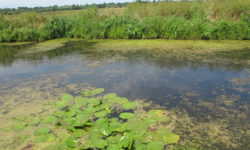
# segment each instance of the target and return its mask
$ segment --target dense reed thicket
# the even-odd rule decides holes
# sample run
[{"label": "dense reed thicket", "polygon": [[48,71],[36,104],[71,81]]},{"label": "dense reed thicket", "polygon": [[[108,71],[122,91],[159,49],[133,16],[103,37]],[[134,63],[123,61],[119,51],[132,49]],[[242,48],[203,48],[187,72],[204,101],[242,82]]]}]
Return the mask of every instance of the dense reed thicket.
[{"label": "dense reed thicket", "polygon": [[226,39],[239,40],[249,40],[250,38],[250,8],[250,0],[211,0],[204,2],[178,2],[138,3],[130,3],[122,13],[116,13],[116,11],[111,11],[108,13],[104,13],[103,9],[93,8],[83,10],[79,13],[71,15],[50,15],[34,13],[23,13],[17,17],[13,16],[0,16],[0,42],[31,41],[40,41],[58,38],[68,37],[90,39],[174,39],[192,40],[196,39],[211,40],[222,40]]}]

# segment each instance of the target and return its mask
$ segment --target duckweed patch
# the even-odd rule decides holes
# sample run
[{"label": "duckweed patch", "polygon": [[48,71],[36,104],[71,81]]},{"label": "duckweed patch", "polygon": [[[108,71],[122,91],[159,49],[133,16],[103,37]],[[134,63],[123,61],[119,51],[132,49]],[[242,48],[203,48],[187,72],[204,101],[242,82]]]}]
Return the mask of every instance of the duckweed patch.
[{"label": "duckweed patch", "polygon": [[110,149],[108,150],[117,149],[115,150],[124,149],[148,149],[157,150],[163,149],[167,146],[175,144],[179,141],[179,136],[171,132],[166,126],[170,119],[169,119],[164,110],[151,110],[147,111],[141,110],[137,112],[140,106],[140,102],[129,102],[127,98],[119,97],[113,93],[103,95],[104,89],[99,88],[94,90],[87,90],[82,92],[82,96],[78,96],[74,97],[68,94],[63,95],[60,101],[52,104],[56,109],[56,111],[50,115],[39,119],[36,117],[28,119],[24,119],[27,117],[18,117],[15,119],[15,123],[19,122],[18,127],[15,126],[7,127],[6,132],[14,130],[17,131],[27,128],[36,128],[33,133],[34,138],[32,141],[37,144],[35,146],[39,147],[39,143],[45,143],[46,147],[45,149],[54,149],[52,150],[61,149]]}]

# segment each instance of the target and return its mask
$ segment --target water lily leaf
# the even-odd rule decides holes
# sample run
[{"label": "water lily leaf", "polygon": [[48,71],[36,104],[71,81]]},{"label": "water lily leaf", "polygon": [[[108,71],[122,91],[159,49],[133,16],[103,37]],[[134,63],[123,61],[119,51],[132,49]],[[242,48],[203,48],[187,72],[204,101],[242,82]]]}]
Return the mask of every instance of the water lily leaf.
[{"label": "water lily leaf", "polygon": [[101,134],[105,136],[109,136],[111,133],[111,132],[108,127],[102,127],[104,128],[100,129]]},{"label": "water lily leaf", "polygon": [[73,139],[70,138],[64,141],[65,145],[66,145],[71,148],[73,148],[77,147],[77,142]]},{"label": "water lily leaf", "polygon": [[107,141],[102,139],[95,139],[97,140],[93,140],[91,141],[91,145],[92,145],[96,148],[103,149],[108,145]]},{"label": "water lily leaf", "polygon": [[78,112],[84,105],[77,103],[75,104],[70,108],[76,112]]},{"label": "water lily leaf", "polygon": [[121,147],[125,147],[129,149],[131,148],[129,147],[131,147],[133,143],[133,139],[131,135],[130,134],[126,134],[120,138],[120,140],[119,144]]},{"label": "water lily leaf", "polygon": [[41,122],[41,123],[48,124],[56,121],[58,119],[54,116],[47,116],[49,117],[45,117]]},{"label": "water lily leaf", "polygon": [[123,97],[117,97],[116,99],[118,102],[118,104],[125,104],[129,102],[127,98]]},{"label": "water lily leaf", "polygon": [[35,140],[35,142],[39,143],[44,142],[51,142],[55,140],[56,139],[55,135],[51,134],[44,134],[46,135],[41,135],[36,137]]},{"label": "water lily leaf", "polygon": [[65,112],[66,111],[57,110],[59,111],[55,111],[54,113],[54,117],[55,116],[59,118],[62,118],[64,116]]},{"label": "water lily leaf", "polygon": [[88,114],[79,114],[74,118],[76,119],[83,124],[84,123],[88,121],[89,119],[90,121],[90,115]]},{"label": "water lily leaf", "polygon": [[56,109],[57,108],[60,109],[64,108],[68,106],[68,101],[64,101],[66,100],[58,102],[55,104]]},{"label": "water lily leaf", "polygon": [[94,115],[99,118],[101,118],[106,117],[107,113],[106,115],[106,111],[99,111],[101,112],[96,112]]},{"label": "water lily leaf", "polygon": [[110,108],[112,105],[108,103],[105,103],[100,105],[99,104],[98,109],[102,110],[100,109],[106,109],[104,110],[110,109]]},{"label": "water lily leaf", "polygon": [[161,142],[157,141],[153,141],[147,144],[147,150],[163,150],[164,148],[164,144]]},{"label": "water lily leaf", "polygon": [[127,98],[118,97],[115,97],[107,99],[107,102],[112,104],[116,103],[117,104],[124,104],[128,102]]},{"label": "water lily leaf", "polygon": [[66,118],[62,121],[68,125],[75,126],[81,126],[82,124],[75,118]]},{"label": "water lily leaf", "polygon": [[160,137],[166,136],[172,133],[171,132],[169,129],[165,128],[159,128],[155,134]]},{"label": "water lily leaf", "polygon": [[133,113],[122,113],[118,116],[123,119],[127,119],[131,118],[135,116]]},{"label": "water lily leaf", "polygon": [[87,103],[88,102],[88,98],[80,96],[76,97],[75,96],[74,102],[77,104],[82,104],[83,105]]},{"label": "water lily leaf", "polygon": [[119,143],[122,136],[121,135],[117,135],[115,136],[111,136],[107,138],[107,140],[109,144],[110,145],[114,144],[118,144]]},{"label": "water lily leaf", "polygon": [[115,131],[120,132],[122,132],[130,130],[129,125],[127,122],[125,123],[124,123],[119,127],[116,129],[115,130]]},{"label": "water lily leaf", "polygon": [[73,109],[73,111],[66,112],[64,115],[64,117],[72,117],[76,115],[76,113]]},{"label": "water lily leaf", "polygon": [[96,112],[98,110],[96,108],[90,107],[88,108],[87,108],[81,113],[88,114],[92,114]]},{"label": "water lily leaf", "polygon": [[42,128],[35,131],[34,134],[36,136],[45,135],[49,133],[50,132],[50,128],[44,127],[46,128]]},{"label": "water lily leaf", "polygon": [[82,95],[87,96],[93,96],[104,92],[104,89],[102,88],[98,88],[94,90],[87,90],[83,92],[82,91]]},{"label": "water lily leaf", "polygon": [[132,128],[130,129],[134,129],[133,132],[136,133],[143,133],[147,131],[149,127],[149,125],[144,122],[139,120],[139,121],[135,119],[132,119],[128,121],[128,126]]},{"label": "water lily leaf", "polygon": [[105,95],[104,95],[103,99],[106,100],[116,98],[118,96],[114,93],[110,93]]},{"label": "water lily leaf", "polygon": [[108,150],[124,150],[117,144],[112,144],[108,146],[107,149]]},{"label": "water lily leaf", "polygon": [[77,138],[79,138],[84,136],[88,133],[84,130],[83,130],[77,129],[79,130],[75,130],[72,135],[72,137]]},{"label": "water lily leaf", "polygon": [[107,118],[99,118],[95,123],[95,125],[102,126],[108,126],[108,124],[109,122]]},{"label": "water lily leaf", "polygon": [[117,121],[114,121],[110,123],[109,126],[109,130],[111,131],[115,131],[123,124]]},{"label": "water lily leaf", "polygon": [[65,101],[72,100],[74,97],[72,95],[68,94],[64,94],[61,98],[62,101],[67,100]]},{"label": "water lily leaf", "polygon": [[136,144],[135,147],[136,150],[147,150],[147,145],[146,144],[138,143],[140,144]]},{"label": "water lily leaf", "polygon": [[137,105],[137,102],[129,102],[124,104],[121,106],[125,109],[135,109],[133,108],[137,107],[138,103]]}]

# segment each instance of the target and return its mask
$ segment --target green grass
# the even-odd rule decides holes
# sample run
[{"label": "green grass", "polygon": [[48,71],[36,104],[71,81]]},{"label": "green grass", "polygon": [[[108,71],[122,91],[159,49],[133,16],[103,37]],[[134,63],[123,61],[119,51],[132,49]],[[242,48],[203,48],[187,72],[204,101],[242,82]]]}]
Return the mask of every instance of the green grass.
[{"label": "green grass", "polygon": [[250,2],[247,0],[241,0],[237,1],[229,0],[218,1],[212,0],[204,2],[170,2],[148,3],[130,3],[126,8],[116,9],[103,9],[93,8],[80,11],[69,12],[69,11],[51,14],[52,13],[23,13],[16,16],[0,16],[0,42],[42,41],[51,39],[62,38],[104,39],[164,39],[187,40],[250,40],[250,10],[249,12]]}]

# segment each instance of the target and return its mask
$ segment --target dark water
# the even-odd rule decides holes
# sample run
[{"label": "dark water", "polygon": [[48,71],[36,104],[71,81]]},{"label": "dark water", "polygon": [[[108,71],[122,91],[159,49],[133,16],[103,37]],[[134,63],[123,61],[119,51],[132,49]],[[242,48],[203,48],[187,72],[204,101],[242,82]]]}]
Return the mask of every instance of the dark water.
[{"label": "dark water", "polygon": [[[189,116],[193,117],[201,122],[206,122],[213,120],[229,118],[233,119],[231,114],[243,114],[244,116],[236,123],[241,129],[240,122],[244,122],[249,123],[249,113],[250,93],[249,58],[250,50],[245,50],[237,52],[222,52],[215,55],[219,58],[214,59],[203,57],[198,59],[185,56],[171,54],[162,52],[161,55],[154,55],[155,52],[139,50],[122,52],[116,51],[92,51],[86,49],[84,43],[70,42],[65,47],[50,51],[24,55],[21,51],[26,47],[11,47],[1,46],[0,51],[0,96],[7,94],[5,91],[15,88],[28,81],[33,86],[35,85],[43,91],[48,85],[48,89],[63,89],[69,84],[78,85],[87,84],[94,87],[100,87],[105,88],[106,92],[113,92],[130,99],[144,99],[155,104],[159,104],[169,109],[174,109],[178,108],[187,112]],[[64,91],[74,94],[79,94],[80,90],[75,90],[67,89]],[[248,135],[244,140],[239,140],[243,145],[247,143]],[[40,83],[41,79],[51,80],[47,82]],[[5,99],[0,99],[2,105],[5,103]],[[52,82],[58,83],[51,86]],[[249,130],[245,128],[243,131]]]}]

